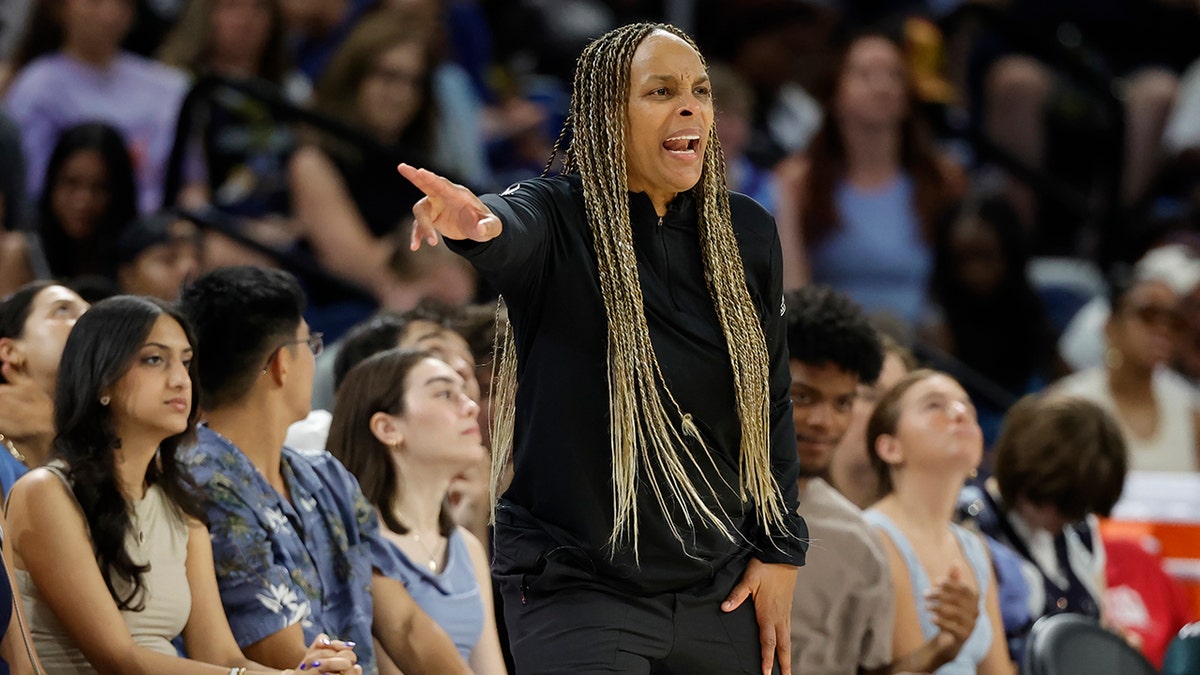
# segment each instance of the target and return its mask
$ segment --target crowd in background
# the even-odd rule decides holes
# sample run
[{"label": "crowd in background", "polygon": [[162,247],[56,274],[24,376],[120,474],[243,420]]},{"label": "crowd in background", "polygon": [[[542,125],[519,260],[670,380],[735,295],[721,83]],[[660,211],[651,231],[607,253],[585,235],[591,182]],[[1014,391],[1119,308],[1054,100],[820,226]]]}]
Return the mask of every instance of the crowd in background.
[{"label": "crowd in background", "polygon": [[[630,20],[670,21],[693,34],[707,58],[729,186],[763,204],[777,220],[791,330],[858,347],[856,353],[790,336],[799,449],[815,444],[806,479],[832,488],[813,509],[862,525],[849,540],[868,549],[890,621],[845,624],[887,632],[887,649],[854,657],[866,669],[903,657],[948,668],[968,657],[984,673],[1019,659],[1027,627],[1041,614],[1068,610],[1098,617],[1159,662],[1168,637],[1194,616],[1151,552],[1103,541],[1095,519],[1112,511],[1127,471],[1200,472],[1200,42],[1200,6],[1175,0],[557,0],[8,0],[0,10],[0,432],[0,479],[6,494],[23,473],[53,461],[61,468],[23,478],[9,505],[3,552],[44,662],[105,670],[189,654],[199,673],[292,668],[324,658],[326,672],[393,672],[448,662],[480,672],[505,672],[503,615],[493,611],[487,561],[489,384],[496,294],[444,246],[408,249],[412,206],[421,195],[394,170],[399,161],[431,168],[482,194],[543,173],[566,114],[572,63],[587,40]],[[978,434],[950,461],[928,455],[915,401],[934,396]],[[948,593],[966,584],[978,615],[950,649],[932,642],[955,619],[911,605],[926,586]],[[151,556],[173,561],[190,588],[191,611],[164,597],[147,612]],[[334,558],[313,561],[279,530],[325,518]],[[144,410],[132,378],[155,376],[181,409],[167,422]],[[924,548],[925,509],[962,516],[946,550]],[[99,566],[78,588],[54,587],[63,563],[86,553],[89,537]],[[130,558],[126,536],[143,537],[129,515],[161,523],[162,546]],[[120,613],[133,636],[79,635]],[[146,477],[131,505],[111,500],[134,474]],[[198,535],[197,518],[208,522],[213,549],[197,563]],[[148,629],[169,639],[145,645],[131,616],[161,623]],[[191,480],[217,489],[195,504],[180,486]],[[256,475],[229,457],[289,467]],[[201,398],[207,421],[193,438]]]}]

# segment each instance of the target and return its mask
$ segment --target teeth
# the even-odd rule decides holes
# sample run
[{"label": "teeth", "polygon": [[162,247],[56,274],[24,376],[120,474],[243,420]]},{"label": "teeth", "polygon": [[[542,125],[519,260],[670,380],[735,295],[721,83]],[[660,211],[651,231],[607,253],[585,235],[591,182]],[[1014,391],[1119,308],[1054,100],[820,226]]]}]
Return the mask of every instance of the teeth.
[{"label": "teeth", "polygon": [[700,136],[696,135],[687,135],[685,136],[679,136],[668,138],[667,141],[671,141],[684,140],[691,141],[693,140],[698,141]]}]

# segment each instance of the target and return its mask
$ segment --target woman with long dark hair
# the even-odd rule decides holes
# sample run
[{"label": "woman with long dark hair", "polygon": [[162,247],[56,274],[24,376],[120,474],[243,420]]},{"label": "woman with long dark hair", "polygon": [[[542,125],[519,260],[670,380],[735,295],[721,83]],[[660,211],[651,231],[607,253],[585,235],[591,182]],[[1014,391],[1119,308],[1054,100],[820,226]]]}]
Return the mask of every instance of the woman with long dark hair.
[{"label": "woman with long dark hair", "polygon": [[372,356],[350,370],[339,388],[327,448],[357,477],[365,495],[379,513],[383,534],[401,553],[405,585],[415,601],[448,633],[475,673],[500,675],[505,672],[491,599],[491,578],[487,552],[477,538],[452,520],[447,496],[452,480],[487,457],[477,419],[480,406],[467,394],[464,379],[451,366],[428,352],[394,348]]},{"label": "woman with long dark hair", "polygon": [[43,192],[38,203],[38,229],[43,254],[49,269],[41,272],[57,278],[97,276],[116,283],[116,242],[120,229],[137,216],[136,190],[132,162],[121,134],[117,129],[102,123],[86,123],[67,129],[59,138],[48,161]]},{"label": "woman with long dark hair", "polygon": [[846,46],[828,97],[822,125],[803,158],[789,160],[779,168],[787,186],[782,192],[777,214],[784,255],[785,288],[796,288],[811,280],[844,291],[871,313],[890,312],[912,324],[919,318],[931,269],[935,226],[961,192],[961,169],[937,154],[918,110],[914,90],[900,44],[880,31],[856,35]]},{"label": "woman with long dark hair", "polygon": [[[77,322],[66,343],[55,389],[56,461],[23,477],[11,491],[8,506],[14,567],[38,650],[48,673],[91,673],[167,672],[187,675],[277,672],[248,661],[240,651],[224,616],[217,589],[210,542],[190,485],[176,465],[177,448],[191,438],[199,411],[191,333],[182,315],[154,300],[122,295],[97,304]],[[319,672],[353,672],[353,656],[341,643],[321,644],[318,637],[300,665],[306,669],[320,660]],[[181,659],[171,641],[181,635],[190,660]]]}]

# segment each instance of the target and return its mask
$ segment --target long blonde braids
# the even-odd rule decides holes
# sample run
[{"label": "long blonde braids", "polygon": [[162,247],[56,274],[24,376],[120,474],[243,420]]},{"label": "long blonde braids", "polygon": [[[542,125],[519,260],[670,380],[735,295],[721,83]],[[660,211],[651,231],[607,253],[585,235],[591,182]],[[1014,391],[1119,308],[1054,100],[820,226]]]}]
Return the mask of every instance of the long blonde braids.
[{"label": "long blonde braids", "polygon": [[[679,37],[700,54],[690,37],[671,25],[641,23],[615,29],[586,46],[577,63],[569,115],[547,165],[547,172],[569,136],[562,172],[578,172],[582,179],[586,214],[595,249],[608,328],[607,362],[613,475],[614,524],[609,543],[611,552],[631,544],[636,555],[638,538],[637,489],[640,477],[645,479],[665,515],[672,503],[680,505],[687,526],[694,529],[696,516],[733,541],[737,535],[727,514],[714,511],[704,499],[705,492],[715,496],[714,485],[695,486],[687,473],[689,465],[704,477],[696,456],[686,448],[685,435],[696,439],[708,464],[714,461],[690,415],[682,411],[664,381],[649,334],[637,266],[629,210],[625,144],[630,65],[635,50],[648,35],[661,30]],[[745,272],[731,220],[724,161],[715,129],[710,130],[700,182],[693,190],[699,205],[698,228],[706,281],[729,350],[742,433],[739,456],[739,496],[757,507],[759,521],[769,534],[786,532],[784,508],[769,463],[769,358],[761,322],[747,289]],[[516,352],[510,324],[496,334],[499,356],[495,375],[492,484],[493,505],[497,483],[511,451],[515,403]],[[675,539],[685,541],[676,523],[667,518]],[[662,394],[681,423],[676,427]]]}]

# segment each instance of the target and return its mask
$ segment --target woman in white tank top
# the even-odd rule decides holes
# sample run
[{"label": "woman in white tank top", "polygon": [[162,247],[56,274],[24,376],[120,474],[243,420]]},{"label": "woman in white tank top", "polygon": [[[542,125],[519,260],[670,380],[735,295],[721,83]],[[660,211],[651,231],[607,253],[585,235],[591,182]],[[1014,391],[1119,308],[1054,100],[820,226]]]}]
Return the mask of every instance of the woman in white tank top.
[{"label": "woman in white tank top", "polygon": [[1104,328],[1108,345],[1104,366],[1082,371],[1061,380],[1055,387],[1056,391],[1091,400],[1113,414],[1123,432],[1128,450],[1128,465],[1131,470],[1154,471],[1200,471],[1200,425],[1195,393],[1183,378],[1166,367],[1184,332],[1184,320],[1179,308],[1179,299],[1167,284],[1155,279],[1143,279],[1113,290],[1111,315]]},{"label": "woman in white tank top", "polygon": [[[278,672],[253,663],[241,653],[224,616],[217,589],[208,532],[196,516],[189,487],[176,469],[175,450],[193,432],[198,411],[191,335],[182,316],[156,301],[124,295],[100,302],[81,317],[68,338],[60,366],[56,393],[54,463],[26,474],[12,489],[7,507],[17,584],[29,616],[31,633],[47,674],[155,672],[185,675],[235,675]],[[345,644],[321,642],[322,635],[297,664],[317,672],[360,672]],[[192,660],[181,659],[171,641],[180,635]]]}]

